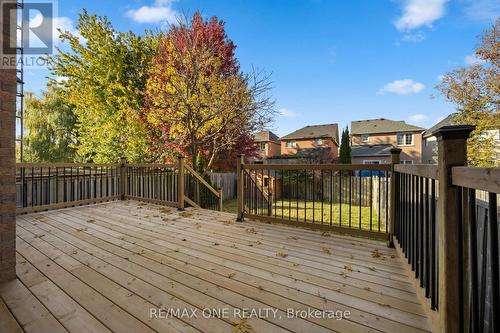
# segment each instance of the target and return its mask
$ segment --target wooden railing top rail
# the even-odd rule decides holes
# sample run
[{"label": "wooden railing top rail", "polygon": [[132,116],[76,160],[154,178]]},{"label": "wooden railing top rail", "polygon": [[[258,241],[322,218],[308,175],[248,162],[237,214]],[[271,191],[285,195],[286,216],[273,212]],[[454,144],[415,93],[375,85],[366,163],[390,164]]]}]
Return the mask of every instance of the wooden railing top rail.
[{"label": "wooden railing top rail", "polygon": [[219,191],[216,190],[205,180],[196,172],[188,165],[184,165],[184,168],[187,170],[197,179],[213,193],[218,197],[220,196],[220,195]]},{"label": "wooden railing top rail", "polygon": [[500,194],[500,168],[485,168],[463,167],[452,167],[452,181],[453,185],[458,186],[495,193]]},{"label": "wooden railing top rail", "polygon": [[168,164],[150,163],[128,163],[127,166],[130,167],[149,168],[178,168],[178,165],[176,164]]},{"label": "wooden railing top rail", "polygon": [[373,170],[376,171],[391,171],[391,164],[295,164],[291,165],[281,164],[242,164],[242,169],[253,170],[264,170],[268,169],[275,170],[321,170],[344,171]]},{"label": "wooden railing top rail", "polygon": [[396,172],[413,175],[432,179],[437,180],[438,178],[438,170],[437,165],[415,164],[417,165],[399,164],[394,165],[394,169]]},{"label": "wooden railing top rail", "polygon": [[106,163],[102,164],[90,163],[16,163],[16,168],[50,168],[48,167],[55,168],[62,168],[66,167],[68,168],[75,167],[73,168],[82,167],[117,167],[121,164],[115,163]]}]

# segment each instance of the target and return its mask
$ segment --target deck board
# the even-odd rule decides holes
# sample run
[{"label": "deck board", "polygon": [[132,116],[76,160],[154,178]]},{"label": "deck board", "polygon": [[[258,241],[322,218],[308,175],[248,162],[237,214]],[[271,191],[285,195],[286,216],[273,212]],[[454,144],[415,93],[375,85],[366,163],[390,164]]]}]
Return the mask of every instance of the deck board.
[{"label": "deck board", "polygon": [[[196,209],[179,212],[172,208],[130,201],[118,201],[18,216],[17,240],[18,260],[18,280],[13,281],[22,297],[14,297],[12,290],[5,285],[0,286],[0,294],[6,306],[4,313],[11,313],[23,330],[30,331],[30,321],[17,312],[32,307],[41,314],[31,313],[34,319],[38,316],[62,331],[77,332],[142,332],[230,332],[243,321],[233,311],[243,308],[276,310],[276,314],[245,320],[254,332],[420,332],[431,330],[430,323],[407,275],[402,260],[393,249],[387,249],[382,242],[259,222],[235,223],[233,214]],[[286,310],[291,309],[350,310],[350,317],[340,320],[325,318],[287,318]],[[150,311],[161,306],[197,310],[199,318],[150,319]],[[201,309],[228,309],[228,317],[201,319]]]}]

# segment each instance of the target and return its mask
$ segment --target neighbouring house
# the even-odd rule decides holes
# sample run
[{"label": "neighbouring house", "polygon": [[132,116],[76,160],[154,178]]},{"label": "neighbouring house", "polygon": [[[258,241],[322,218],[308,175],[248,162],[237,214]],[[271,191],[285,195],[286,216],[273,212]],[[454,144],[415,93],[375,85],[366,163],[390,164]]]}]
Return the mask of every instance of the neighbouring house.
[{"label": "neighbouring house", "polygon": [[254,139],[258,146],[258,150],[257,155],[254,161],[257,162],[262,161],[270,157],[279,156],[281,151],[280,147],[280,140],[277,135],[270,131],[263,131],[255,134]]},{"label": "neighbouring house", "polygon": [[304,127],[289,134],[281,138],[281,158],[303,159],[310,160],[314,160],[322,162],[331,162],[338,158],[339,139],[338,124],[326,124],[324,125],[313,125]]},{"label": "neighbouring house", "polygon": [[[432,134],[438,129],[445,126],[450,126],[457,125],[457,123],[454,119],[456,113],[453,113],[448,116],[427,130],[423,132],[422,153],[422,162],[428,164],[437,164],[437,156],[438,150],[436,137]],[[497,143],[497,151],[500,151],[500,129],[487,130],[483,135],[494,138]]]},{"label": "neighbouring house", "polygon": [[401,156],[401,164],[408,164],[421,163],[422,157],[422,136],[423,128],[409,124],[403,121],[397,121],[382,118],[378,119],[355,121],[351,122],[351,137],[352,159],[352,164],[381,164],[390,162],[390,148],[397,147],[402,149]]},{"label": "neighbouring house", "polygon": [[434,125],[430,128],[423,132],[422,151],[422,162],[426,164],[437,164],[437,141],[436,137],[431,134],[436,130],[444,126],[453,125],[454,123],[453,118],[455,114],[454,112],[448,116]]}]

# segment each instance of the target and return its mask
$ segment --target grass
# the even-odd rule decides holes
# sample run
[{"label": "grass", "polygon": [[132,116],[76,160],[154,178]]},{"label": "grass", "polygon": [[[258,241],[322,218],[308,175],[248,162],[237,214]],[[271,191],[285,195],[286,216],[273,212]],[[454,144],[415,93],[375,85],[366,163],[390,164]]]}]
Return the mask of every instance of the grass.
[{"label": "grass", "polygon": [[223,211],[231,213],[237,213],[237,199],[235,198],[236,199],[231,199],[223,201]]},{"label": "grass", "polygon": [[[370,230],[370,207],[366,206],[359,207],[358,205],[353,205],[349,211],[349,204],[331,204],[328,202],[323,202],[323,207],[321,202],[303,201],[299,201],[298,206],[296,201],[280,200],[273,205],[273,216],[286,219],[304,221],[304,217],[309,222],[321,223],[322,217],[325,224],[330,224],[330,220],[332,225],[349,227],[349,220],[351,228],[359,228],[360,222],[360,212],[361,214],[361,229]],[[237,199],[228,200],[223,203],[223,211],[237,213]],[[378,231],[378,210],[372,209],[372,230]],[[386,227],[384,222],[385,218],[381,216],[380,227],[380,231],[384,232]],[[258,213],[267,215],[267,211],[260,209]],[[340,213],[342,218],[339,222]]]}]

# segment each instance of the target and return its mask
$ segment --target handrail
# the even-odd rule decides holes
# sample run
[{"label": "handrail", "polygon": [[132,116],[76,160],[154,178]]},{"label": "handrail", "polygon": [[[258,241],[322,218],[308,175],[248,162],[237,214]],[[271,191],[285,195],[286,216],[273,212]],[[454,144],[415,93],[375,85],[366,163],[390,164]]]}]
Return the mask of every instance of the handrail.
[{"label": "handrail", "polygon": [[68,167],[116,167],[120,165],[117,163],[104,163],[100,164],[92,163],[16,163],[16,168],[44,168],[51,167],[51,168]]},{"label": "handrail", "polygon": [[437,180],[438,178],[438,170],[436,165],[415,164],[415,165],[402,164],[398,164],[394,166],[394,171],[401,173],[413,175],[432,179]]},{"label": "handrail", "polygon": [[150,163],[127,163],[127,166],[130,167],[137,167],[156,168],[178,168],[178,164],[168,164]]},{"label": "handrail", "polygon": [[496,193],[500,193],[500,168],[484,168],[462,167],[452,167],[452,181],[453,185],[463,187],[480,190],[488,192]]},{"label": "handrail", "polygon": [[211,191],[215,195],[219,198],[220,192],[216,190],[204,179],[195,171],[189,166],[188,165],[184,165],[184,169],[185,168],[197,179]]},{"label": "handrail", "polygon": [[242,164],[242,169],[253,170],[262,170],[266,169],[285,170],[321,170],[344,171],[370,170],[377,171],[391,171],[391,164]]}]

